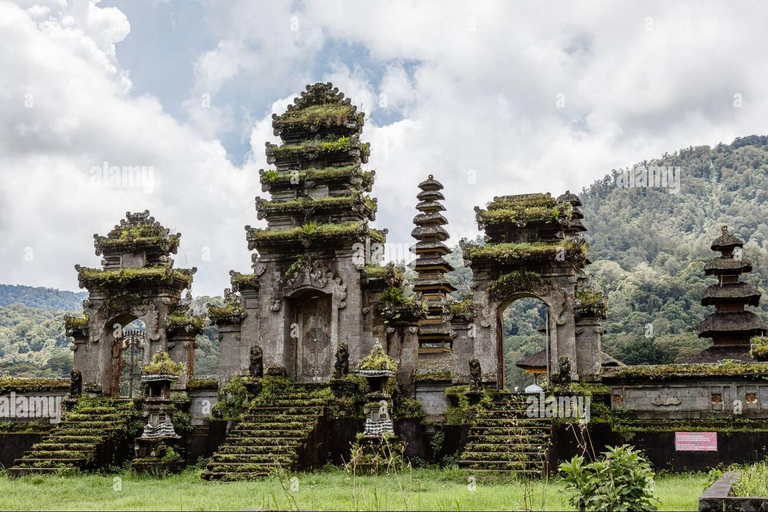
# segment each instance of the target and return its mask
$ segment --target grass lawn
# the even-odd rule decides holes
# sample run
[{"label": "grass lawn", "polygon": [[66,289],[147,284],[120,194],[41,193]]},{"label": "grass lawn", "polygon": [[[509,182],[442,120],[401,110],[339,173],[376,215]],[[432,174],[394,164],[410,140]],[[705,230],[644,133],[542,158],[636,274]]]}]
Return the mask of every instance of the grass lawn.
[{"label": "grass lawn", "polygon": [[[361,477],[353,478],[340,469],[330,469],[315,473],[302,473],[295,475],[295,479],[274,477],[254,482],[220,483],[201,481],[198,470],[190,469],[179,475],[162,478],[139,477],[127,472],[114,475],[84,475],[68,477],[28,476],[17,479],[0,476],[0,510],[193,510],[278,509],[375,510],[519,510],[527,508],[535,510],[568,510],[561,481],[537,482],[530,486],[515,482],[478,482],[472,491],[466,474],[457,470],[417,469],[398,476]],[[698,510],[698,496],[703,490],[705,475],[701,474],[659,476],[656,481],[656,495],[661,501],[660,510]]]}]

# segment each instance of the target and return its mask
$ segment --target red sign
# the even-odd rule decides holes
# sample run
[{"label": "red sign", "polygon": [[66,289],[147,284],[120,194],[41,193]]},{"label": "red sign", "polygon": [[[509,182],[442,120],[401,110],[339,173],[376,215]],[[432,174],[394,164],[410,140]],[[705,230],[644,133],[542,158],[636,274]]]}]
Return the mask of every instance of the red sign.
[{"label": "red sign", "polygon": [[717,451],[717,432],[675,432],[675,447],[677,452],[688,451],[696,452],[701,451]]}]

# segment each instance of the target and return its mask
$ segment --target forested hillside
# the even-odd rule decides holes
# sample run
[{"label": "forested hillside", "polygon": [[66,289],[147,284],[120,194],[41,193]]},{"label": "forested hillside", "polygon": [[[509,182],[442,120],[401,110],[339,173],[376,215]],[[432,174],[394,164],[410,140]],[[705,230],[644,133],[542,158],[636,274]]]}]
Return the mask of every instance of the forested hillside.
[{"label": "forested hillside", "polygon": [[[699,305],[702,290],[714,280],[703,275],[704,262],[716,255],[708,248],[723,224],[745,241],[744,256],[752,261],[754,272],[743,278],[764,292],[768,279],[768,136],[749,136],[727,145],[693,147],[640,164],[647,166],[677,166],[681,171],[680,193],[657,188],[622,188],[615,185],[618,169],[580,192],[592,263],[587,270],[608,296],[609,312],[603,350],[629,364],[675,362],[700,351],[710,343],[695,336],[696,325],[711,311]],[[64,337],[62,319],[65,311],[79,311],[86,294],[0,284],[0,373],[65,375],[71,363],[69,340]],[[535,330],[541,322],[541,303],[530,300],[514,302],[505,313],[507,379],[511,386],[524,385],[529,381],[513,363],[543,347],[543,336]],[[214,374],[219,356],[213,327],[198,339],[197,372],[204,374]],[[449,277],[462,294],[470,293],[471,271],[462,267],[459,247],[448,259],[458,269]],[[204,312],[206,302],[222,300],[217,297],[197,297],[192,306],[198,313]],[[768,320],[768,297],[764,298],[757,314]]]},{"label": "forested hillside", "polygon": [[[626,363],[657,363],[678,361],[707,347],[710,340],[699,340],[694,333],[697,325],[712,310],[699,305],[702,290],[715,281],[703,275],[704,262],[718,254],[710,250],[711,241],[718,236],[722,225],[728,225],[731,232],[745,241],[744,254],[753,264],[753,272],[742,278],[764,292],[768,281],[768,136],[752,136],[734,140],[733,144],[690,148],[643,163],[649,166],[675,166],[682,170],[680,192],[676,194],[657,188],[620,188],[615,185],[616,171],[581,192],[592,263],[588,270],[608,294],[610,307],[604,349]],[[764,296],[757,314],[768,319],[768,297]],[[646,337],[648,324],[652,324],[652,337]]]}]

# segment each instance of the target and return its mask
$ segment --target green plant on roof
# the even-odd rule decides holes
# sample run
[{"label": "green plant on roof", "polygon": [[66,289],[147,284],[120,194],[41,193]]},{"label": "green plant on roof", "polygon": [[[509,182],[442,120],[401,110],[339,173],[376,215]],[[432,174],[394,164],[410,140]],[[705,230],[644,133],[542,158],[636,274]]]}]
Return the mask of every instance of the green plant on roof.
[{"label": "green plant on roof", "polygon": [[278,124],[295,125],[339,124],[348,122],[351,115],[355,112],[355,108],[351,105],[342,103],[328,104],[313,105],[303,108],[298,108],[287,111],[276,119]]},{"label": "green plant on roof", "polygon": [[389,371],[397,371],[397,364],[393,359],[388,356],[380,344],[377,342],[374,346],[370,354],[359,363],[359,369],[362,370]]},{"label": "green plant on roof", "polygon": [[110,270],[83,268],[79,269],[79,277],[81,281],[98,285],[117,284],[126,284],[132,282],[154,281],[159,279],[173,281],[179,281],[188,285],[192,280],[191,274],[162,265],[142,268],[125,268]]},{"label": "green plant on roof", "polygon": [[554,263],[555,261],[572,260],[582,261],[586,258],[587,244],[583,239],[568,239],[555,242],[511,243],[488,244],[484,246],[466,245],[464,251],[464,258],[469,260],[480,259],[492,260],[505,264],[523,264],[527,262],[533,263],[548,260]]},{"label": "green plant on roof", "polygon": [[89,316],[77,317],[66,315],[64,321],[65,329],[68,331],[81,330],[87,328],[89,323]]},{"label": "green plant on roof", "polygon": [[150,363],[142,367],[142,374],[147,375],[168,375],[177,376],[181,374],[184,368],[184,363],[177,363],[171,360],[167,352],[162,351],[154,354]]},{"label": "green plant on roof", "polygon": [[[306,237],[311,240],[316,239],[340,237],[348,237],[360,234],[360,230],[364,226],[365,222],[361,221],[351,221],[340,223],[330,223],[322,224],[312,223],[284,230],[260,229],[251,229],[248,233],[248,239],[257,242],[279,242],[295,240],[298,241]],[[383,235],[377,233],[371,233],[369,229],[369,235],[378,241],[383,241]]]},{"label": "green plant on roof", "polygon": [[768,360],[768,338],[764,336],[756,336],[751,339],[750,354],[752,358],[758,361],[764,361]]}]

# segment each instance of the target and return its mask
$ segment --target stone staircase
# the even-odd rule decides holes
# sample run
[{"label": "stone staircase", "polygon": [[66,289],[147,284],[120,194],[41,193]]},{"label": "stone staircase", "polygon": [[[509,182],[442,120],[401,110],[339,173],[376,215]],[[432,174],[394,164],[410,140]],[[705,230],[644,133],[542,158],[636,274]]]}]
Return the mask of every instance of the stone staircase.
[{"label": "stone staircase", "polygon": [[547,454],[550,444],[552,425],[552,419],[527,418],[526,413],[528,395],[502,392],[493,392],[488,395],[489,402],[485,402],[477,414],[469,431],[468,441],[460,458],[460,467],[480,476],[509,475],[524,477],[541,477],[548,469]]},{"label": "stone staircase", "polygon": [[66,412],[60,422],[38,443],[32,446],[32,450],[25,452],[23,458],[14,460],[14,465],[7,472],[14,477],[28,474],[56,474],[72,470],[90,470],[112,465],[118,465],[132,454],[129,435],[133,420],[140,420],[142,414],[136,408],[135,401],[109,398],[80,398],[71,411]]},{"label": "stone staircase", "polygon": [[330,394],[328,386],[292,384],[281,387],[265,396],[259,396],[251,402],[242,419],[229,433],[226,440],[214,455],[201,476],[205,479],[227,481],[248,480],[266,476],[281,468],[290,471],[306,469],[323,462],[318,458],[328,450],[320,431]]}]

